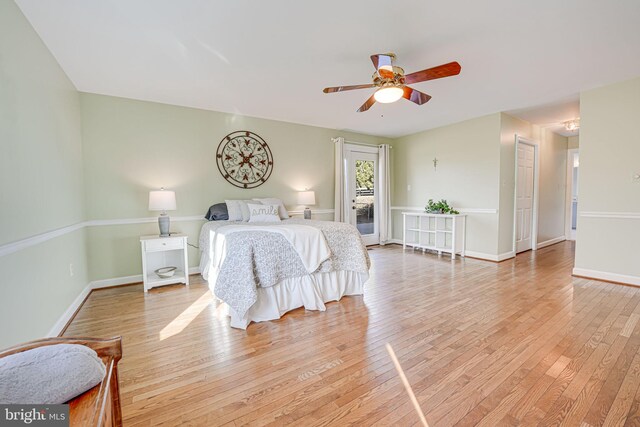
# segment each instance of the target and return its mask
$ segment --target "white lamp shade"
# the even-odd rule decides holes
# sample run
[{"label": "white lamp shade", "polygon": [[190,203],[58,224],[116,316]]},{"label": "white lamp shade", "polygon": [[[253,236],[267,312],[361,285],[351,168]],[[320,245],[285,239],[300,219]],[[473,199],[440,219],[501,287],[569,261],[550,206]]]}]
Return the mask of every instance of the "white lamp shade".
[{"label": "white lamp shade", "polygon": [[303,191],[298,193],[298,204],[301,205],[306,206],[315,205],[316,201],[315,200],[315,192],[313,191]]},{"label": "white lamp shade", "polygon": [[176,200],[174,191],[161,190],[159,191],[149,191],[149,211],[161,211],[176,210]]}]

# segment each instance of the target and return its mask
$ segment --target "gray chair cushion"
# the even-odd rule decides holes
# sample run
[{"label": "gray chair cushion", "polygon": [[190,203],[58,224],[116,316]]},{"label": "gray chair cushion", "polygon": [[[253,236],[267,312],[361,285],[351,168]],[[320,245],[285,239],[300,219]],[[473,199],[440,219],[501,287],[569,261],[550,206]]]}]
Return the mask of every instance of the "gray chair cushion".
[{"label": "gray chair cushion", "polygon": [[229,218],[228,211],[226,203],[219,203],[211,206],[207,212],[205,216],[206,220],[213,221],[228,220]]},{"label": "gray chair cushion", "polygon": [[0,404],[59,404],[64,403],[90,389],[102,381],[106,373],[106,369],[102,361],[94,350],[82,345],[70,344],[56,344],[42,347],[0,358]]}]

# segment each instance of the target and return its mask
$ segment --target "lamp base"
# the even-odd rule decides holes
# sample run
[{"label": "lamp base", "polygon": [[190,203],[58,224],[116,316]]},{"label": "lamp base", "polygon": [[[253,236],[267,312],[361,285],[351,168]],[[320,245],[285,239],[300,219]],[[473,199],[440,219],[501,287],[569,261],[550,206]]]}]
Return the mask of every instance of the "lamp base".
[{"label": "lamp base", "polygon": [[311,211],[307,206],[304,211],[304,219],[311,219]]},{"label": "lamp base", "polygon": [[160,233],[160,237],[166,237],[170,236],[170,218],[167,214],[163,214],[158,217],[158,221]]}]

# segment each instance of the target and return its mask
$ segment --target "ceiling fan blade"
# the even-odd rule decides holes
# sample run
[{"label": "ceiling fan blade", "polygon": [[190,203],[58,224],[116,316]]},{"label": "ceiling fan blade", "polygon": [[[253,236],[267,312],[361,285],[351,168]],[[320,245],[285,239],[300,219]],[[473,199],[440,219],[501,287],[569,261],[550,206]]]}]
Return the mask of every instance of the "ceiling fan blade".
[{"label": "ceiling fan blade", "polygon": [[368,110],[371,106],[375,104],[375,99],[373,94],[357,111],[358,112],[363,112]]},{"label": "ceiling fan blade", "polygon": [[393,63],[394,57],[390,54],[376,54],[371,56],[371,60],[379,75],[384,78],[394,78],[393,67]]},{"label": "ceiling fan blade", "polygon": [[457,75],[461,72],[461,67],[459,63],[454,61],[443,65],[405,75],[405,83],[410,84]]},{"label": "ceiling fan blade", "polygon": [[432,97],[429,95],[416,90],[406,86],[403,87],[404,92],[403,97],[406,99],[419,105],[421,105],[429,101]]},{"label": "ceiling fan blade", "polygon": [[339,92],[358,89],[372,88],[376,86],[372,84],[364,84],[362,85],[342,86],[334,87],[330,87],[323,89],[324,94],[325,93],[330,93]]}]

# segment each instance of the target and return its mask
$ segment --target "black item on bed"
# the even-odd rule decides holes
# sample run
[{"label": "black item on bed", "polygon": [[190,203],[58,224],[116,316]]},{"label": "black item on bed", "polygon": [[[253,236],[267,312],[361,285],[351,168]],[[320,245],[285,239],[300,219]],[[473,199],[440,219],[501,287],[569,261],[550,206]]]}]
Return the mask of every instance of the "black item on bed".
[{"label": "black item on bed", "polygon": [[227,207],[226,203],[217,203],[210,207],[205,215],[205,218],[210,221],[228,220],[229,219]]}]

